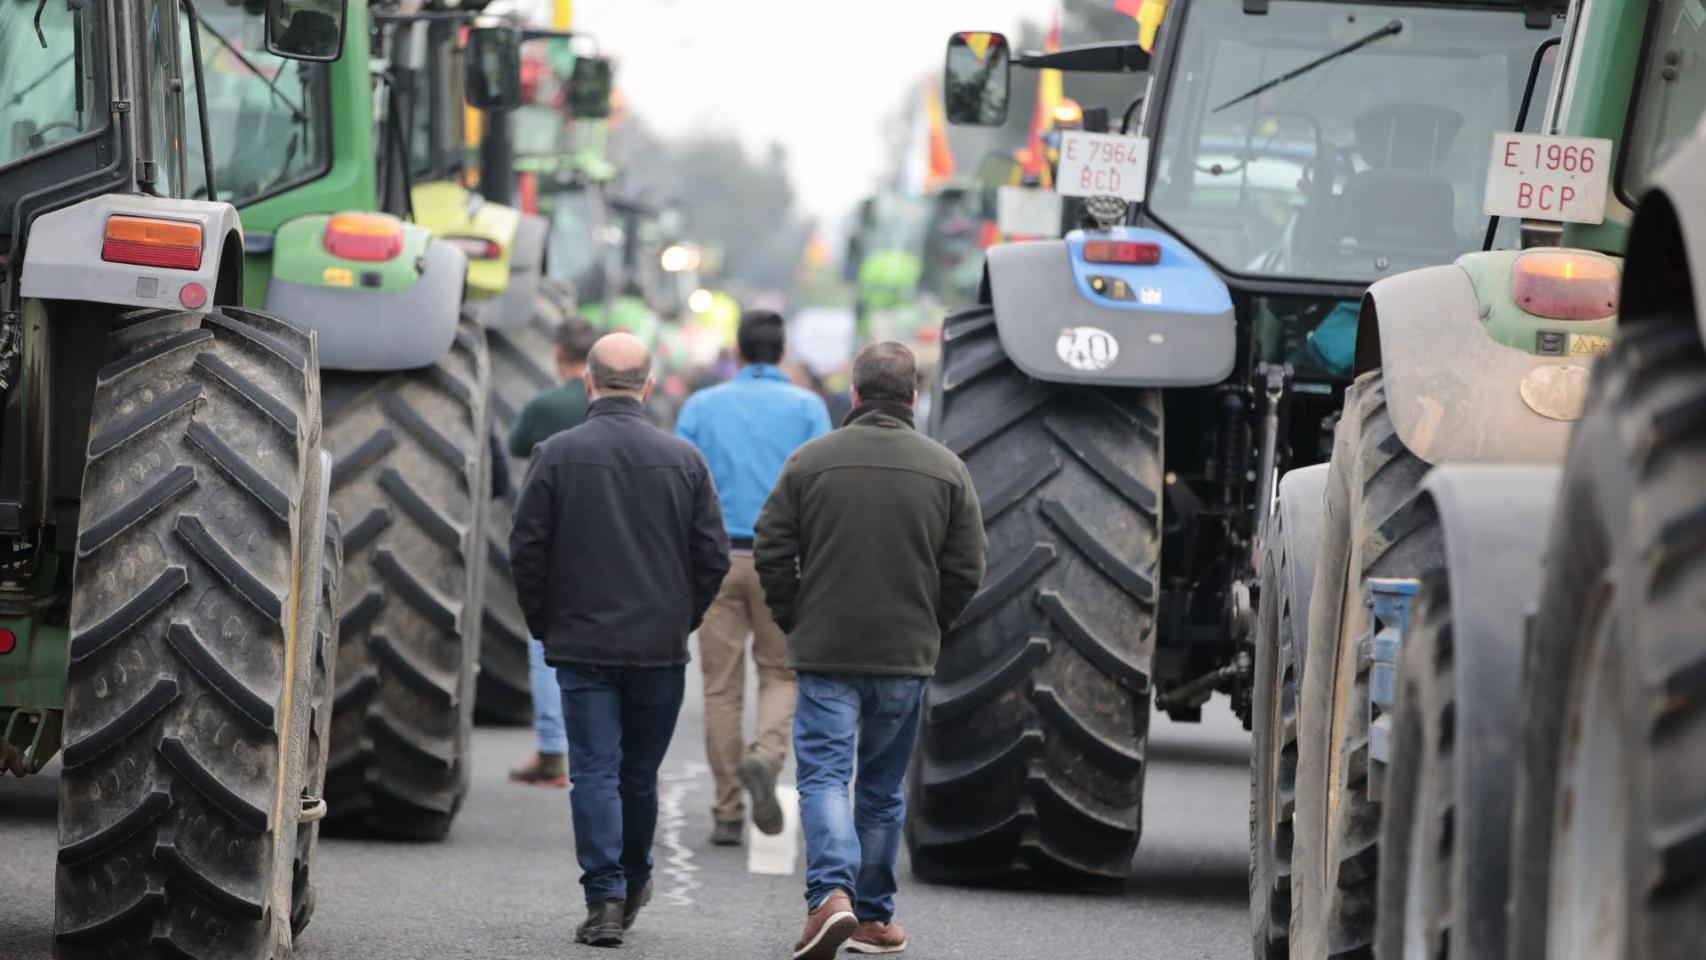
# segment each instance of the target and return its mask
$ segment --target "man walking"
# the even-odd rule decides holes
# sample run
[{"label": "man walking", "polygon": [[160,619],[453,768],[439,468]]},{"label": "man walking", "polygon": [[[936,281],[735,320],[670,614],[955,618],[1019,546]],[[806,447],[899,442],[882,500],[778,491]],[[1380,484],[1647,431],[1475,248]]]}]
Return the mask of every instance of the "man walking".
[{"label": "man walking", "polygon": [[641,406],[654,385],[649,351],[628,333],[600,338],[589,354],[588,392],[592,400],[585,423],[538,446],[523,483],[510,542],[515,584],[530,632],[542,640],[547,660],[557,671],[565,719],[575,843],[589,913],[575,933],[578,943],[616,946],[651,895],[652,847],[658,812],[657,779],[683,698],[688,634],[698,627],[730,564],[715,486],[699,451],[647,423]]},{"label": "man walking", "polygon": [[[578,317],[569,317],[557,327],[553,355],[562,384],[541,392],[526,404],[513,423],[507,440],[510,454],[519,458],[530,457],[536,445],[557,433],[577,426],[584,420],[589,403],[584,382],[588,355],[598,335],[590,323]],[[545,660],[543,645],[535,636],[527,639],[536,742],[536,751],[530,760],[509,770],[509,778],[521,783],[560,787],[567,786],[566,746],[561,695],[554,670]]]},{"label": "man walking", "polygon": [[[830,431],[825,406],[817,396],[790,383],[778,367],[785,352],[785,321],[772,311],[752,310],[742,314],[736,332],[741,367],[731,382],[695,393],[680,412],[675,433],[699,448],[707,460],[722,502],[723,520],[731,545],[731,569],[699,632],[700,664],[704,681],[706,750],[714,781],[712,844],[739,845],[744,814],[741,786],[751,793],[754,826],[768,835],[781,832],[784,818],[774,790],[787,753],[796,692],[794,675],[787,665],[785,636],[769,615],[752,561],[753,525],[788,456],[803,443]],[[742,735],[746,671],[745,644],[750,633],[758,680],[756,736],[748,745]]]},{"label": "man walking", "polygon": [[[902,781],[916,737],[925,682],[934,670],[942,635],[973,597],[984,574],[986,544],[978,501],[968,471],[955,454],[914,430],[915,362],[907,348],[891,342],[867,345],[853,363],[852,409],[840,430],[804,446],[789,459],[757,522],[754,561],[771,613],[788,635],[788,662],[799,674],[794,740],[806,848],[807,921],[793,953],[797,960],[829,960],[844,941],[856,953],[895,953],[906,948],[905,932],[893,921],[897,858],[904,812]],[[857,774],[856,806],[849,811],[849,783]]]}]

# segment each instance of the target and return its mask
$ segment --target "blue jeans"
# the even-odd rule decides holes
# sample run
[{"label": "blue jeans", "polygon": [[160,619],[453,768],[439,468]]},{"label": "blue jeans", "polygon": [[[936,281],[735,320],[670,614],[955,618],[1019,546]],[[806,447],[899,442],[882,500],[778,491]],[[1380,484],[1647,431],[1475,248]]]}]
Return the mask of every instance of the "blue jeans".
[{"label": "blue jeans", "polygon": [[581,881],[588,904],[626,897],[629,890],[636,892],[651,878],[653,843],[658,813],[658,771],[672,736],[683,699],[685,667],[645,668],[565,664],[557,666],[569,750],[570,796],[577,858],[582,871]]},{"label": "blue jeans", "polygon": [[545,661],[543,644],[530,636],[527,641],[529,657],[529,669],[537,750],[541,754],[562,754],[566,752],[562,697],[555,669]]},{"label": "blue jeans", "polygon": [[[905,807],[902,783],[913,749],[919,723],[926,678],[800,673],[794,737],[802,825],[807,848],[806,895],[808,906],[815,906],[838,888],[850,894],[859,920],[886,922],[893,917],[897,881],[895,865],[901,839]],[[857,764],[856,804],[849,805],[849,787]]]}]

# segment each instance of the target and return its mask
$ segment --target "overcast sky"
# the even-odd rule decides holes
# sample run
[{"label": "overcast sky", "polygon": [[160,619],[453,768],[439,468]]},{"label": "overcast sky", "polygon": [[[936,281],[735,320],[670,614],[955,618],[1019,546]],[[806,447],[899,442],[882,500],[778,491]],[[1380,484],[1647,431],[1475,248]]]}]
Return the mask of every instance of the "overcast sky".
[{"label": "overcast sky", "polygon": [[[772,140],[785,146],[801,205],[831,228],[877,183],[892,161],[883,152],[882,125],[906,91],[940,68],[947,37],[958,29],[996,29],[1013,34],[1024,17],[1044,22],[1056,7],[1047,0],[574,0],[574,28],[591,32],[619,62],[617,80],[633,111],[670,136],[708,129],[731,129],[756,153]],[[536,0],[547,11],[550,0]]]}]

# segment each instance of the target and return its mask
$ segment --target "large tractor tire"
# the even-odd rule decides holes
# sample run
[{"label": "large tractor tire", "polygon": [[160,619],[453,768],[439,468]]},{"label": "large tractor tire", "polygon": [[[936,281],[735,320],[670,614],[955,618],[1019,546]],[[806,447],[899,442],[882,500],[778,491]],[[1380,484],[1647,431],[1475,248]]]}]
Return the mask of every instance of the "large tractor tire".
[{"label": "large tractor tire", "polygon": [[476,699],[476,719],[484,724],[525,725],[532,721],[532,709],[526,625],[520,609],[510,568],[508,542],[515,506],[527,459],[508,456],[507,437],[521,409],[539,393],[557,386],[552,326],[542,310],[527,325],[511,330],[487,330],[492,376],[491,405],[494,428],[503,442],[512,486],[507,496],[495,498],[490,506],[480,668]]},{"label": "large tractor tire", "polygon": [[1698,957],[1706,940],[1706,678],[1706,560],[1701,533],[1706,508],[1706,353],[1691,318],[1630,324],[1600,366],[1566,460],[1538,602],[1523,662],[1510,958],[1552,957],[1641,958],[1645,960]]},{"label": "large tractor tire", "polygon": [[1420,506],[1419,485],[1430,466],[1404,447],[1388,412],[1382,375],[1377,371],[1364,375],[1352,386],[1336,436],[1314,583],[1297,731],[1298,747],[1293,832],[1291,941],[1294,955],[1310,957],[1367,956],[1373,939],[1378,888],[1380,799],[1372,794],[1368,760],[1370,662],[1362,643],[1370,630],[1370,613],[1364,602],[1363,585],[1370,578],[1411,578],[1443,565],[1443,544],[1437,517]]},{"label": "large tractor tire", "polygon": [[932,412],[934,436],[966,460],[979,495],[989,542],[989,570],[980,591],[943,642],[938,672],[928,687],[923,728],[910,777],[906,834],[914,871],[924,879],[954,881],[1020,880],[1043,883],[1116,883],[1126,878],[1140,833],[1160,548],[1162,425],[1160,395],[1154,390],[1073,388],[1031,381],[1003,354],[990,307],[953,316],[945,323],[942,368]]},{"label": "large tractor tire", "polygon": [[1258,960],[1283,960],[1288,957],[1294,798],[1297,758],[1297,697],[1302,671],[1301,650],[1307,629],[1311,579],[1314,573],[1326,466],[1320,465],[1289,472],[1279,487],[1280,509],[1268,519],[1262,542],[1261,590],[1255,639],[1251,776],[1251,842],[1250,887],[1253,956]]},{"label": "large tractor tire", "polygon": [[[314,819],[299,826],[293,869],[291,923],[293,938],[298,938],[310,922],[316,905],[316,890],[313,879],[320,823],[326,809],[323,797],[329,746],[332,695],[335,685],[342,550],[341,524],[335,512],[327,518],[320,559],[320,603],[315,616],[315,641],[311,669],[309,738],[303,785],[304,815]],[[323,480],[329,488],[329,471]]]},{"label": "large tractor tire", "polygon": [[97,372],[73,575],[56,886],[56,954],[61,958],[269,958],[290,951],[291,881],[311,712],[309,679],[315,611],[324,513],[317,360],[312,335],[276,318],[232,307],[205,313],[143,311],[117,319],[108,338],[115,355]]},{"label": "large tractor tire", "polygon": [[484,331],[466,314],[450,351],[431,367],[381,374],[325,373],[326,444],[333,452],[332,505],[343,520],[344,556],[335,694],[326,787],[329,826],[403,838],[435,840],[445,837],[468,789],[471,758],[469,748],[480,637],[481,584],[486,560],[484,522],[490,479],[487,402],[489,374]]}]

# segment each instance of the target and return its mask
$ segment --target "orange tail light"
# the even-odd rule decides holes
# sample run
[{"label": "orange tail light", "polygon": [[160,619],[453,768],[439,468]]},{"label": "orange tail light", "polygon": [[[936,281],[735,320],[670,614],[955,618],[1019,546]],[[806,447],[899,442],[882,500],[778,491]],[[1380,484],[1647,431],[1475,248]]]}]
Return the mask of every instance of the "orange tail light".
[{"label": "orange tail light", "polygon": [[401,253],[403,245],[403,233],[401,221],[391,215],[375,213],[340,213],[331,217],[325,231],[323,244],[327,252],[344,259],[369,262],[389,261]]},{"label": "orange tail light", "polygon": [[103,261],[188,270],[199,270],[202,260],[202,228],[198,223],[116,215],[108,217],[102,251]]}]

